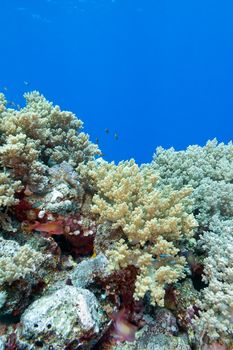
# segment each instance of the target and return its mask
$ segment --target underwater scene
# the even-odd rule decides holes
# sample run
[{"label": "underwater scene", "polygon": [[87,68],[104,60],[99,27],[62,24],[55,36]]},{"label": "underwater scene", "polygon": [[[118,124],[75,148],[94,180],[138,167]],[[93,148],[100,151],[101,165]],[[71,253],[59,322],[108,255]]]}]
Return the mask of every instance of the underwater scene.
[{"label": "underwater scene", "polygon": [[0,350],[233,350],[233,58],[233,5],[231,1],[189,0],[1,0],[0,111]]}]

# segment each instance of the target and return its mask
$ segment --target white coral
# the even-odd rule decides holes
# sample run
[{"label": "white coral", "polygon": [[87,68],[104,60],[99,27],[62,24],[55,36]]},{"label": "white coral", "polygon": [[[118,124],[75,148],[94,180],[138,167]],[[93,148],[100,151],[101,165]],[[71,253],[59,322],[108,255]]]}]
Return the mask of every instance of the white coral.
[{"label": "white coral", "polygon": [[170,185],[175,189],[180,189],[184,186],[190,186],[194,188],[192,195],[194,202],[194,209],[199,213],[196,217],[200,225],[207,226],[213,215],[216,214],[224,219],[226,219],[233,215],[233,145],[231,141],[226,145],[222,143],[218,143],[216,139],[207,142],[204,147],[196,146],[189,146],[185,151],[176,151],[172,148],[165,150],[161,147],[157,148],[152,165],[155,171],[159,172],[160,178],[160,185]]},{"label": "white coral", "polygon": [[204,333],[208,335],[209,339],[212,341],[219,339],[226,342],[233,337],[233,262],[233,220],[221,221],[215,216],[210,225],[211,232],[205,232],[202,239],[203,245],[209,256],[204,261],[205,266],[204,273],[204,280],[208,285],[203,292],[203,296],[199,305],[201,309],[200,315],[195,322],[198,334]]}]

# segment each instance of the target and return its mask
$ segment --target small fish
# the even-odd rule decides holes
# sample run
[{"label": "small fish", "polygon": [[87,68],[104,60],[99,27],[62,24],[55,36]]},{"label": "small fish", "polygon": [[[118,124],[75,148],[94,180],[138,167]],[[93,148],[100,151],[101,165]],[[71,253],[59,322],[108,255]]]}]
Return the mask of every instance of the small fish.
[{"label": "small fish", "polygon": [[95,250],[94,249],[92,256],[91,257],[92,259],[96,258],[97,254]]},{"label": "small fish", "polygon": [[5,349],[8,350],[15,350],[17,348],[16,341],[16,333],[11,333],[8,337],[7,341],[5,345]]},{"label": "small fish", "polygon": [[171,265],[176,265],[178,263],[174,260],[170,261],[168,261],[168,264]]},{"label": "small fish", "polygon": [[170,254],[161,254],[158,256],[162,259],[163,259],[174,257]]},{"label": "small fish", "polygon": [[203,350],[227,350],[227,349],[226,345],[221,344],[217,342],[213,342],[213,343],[207,345],[207,344],[204,345]]},{"label": "small fish", "polygon": [[104,128],[106,129],[104,130],[106,134],[109,134],[109,129],[108,128]]},{"label": "small fish", "polygon": [[18,103],[17,106],[18,110],[22,109],[21,108],[21,107]]},{"label": "small fish", "polygon": [[95,141],[97,145],[98,143],[99,145],[99,138],[97,137]]},{"label": "small fish", "polygon": [[37,222],[34,224],[30,225],[30,229],[42,232],[45,232],[52,235],[60,235],[64,233],[64,227],[62,221],[50,221],[52,222],[43,223]]},{"label": "small fish", "polygon": [[28,86],[29,84],[29,82],[28,81],[24,81],[24,85]]},{"label": "small fish", "polygon": [[16,106],[15,102],[11,101],[8,102],[10,106],[15,107]]},{"label": "small fish", "polygon": [[3,90],[8,91],[8,89],[5,85],[3,88]]},{"label": "small fish", "polygon": [[27,184],[24,191],[24,195],[29,196],[31,196],[33,193],[30,189],[28,185]]},{"label": "small fish", "polygon": [[133,342],[135,338],[135,334],[138,328],[138,327],[134,325],[127,320],[127,313],[125,309],[126,308],[124,308],[117,312],[114,312],[111,316],[114,322],[113,325],[114,325],[113,336],[114,337],[116,341],[122,342],[126,341]]},{"label": "small fish", "polygon": [[119,138],[118,133],[115,132],[114,135],[115,140],[118,140]]}]

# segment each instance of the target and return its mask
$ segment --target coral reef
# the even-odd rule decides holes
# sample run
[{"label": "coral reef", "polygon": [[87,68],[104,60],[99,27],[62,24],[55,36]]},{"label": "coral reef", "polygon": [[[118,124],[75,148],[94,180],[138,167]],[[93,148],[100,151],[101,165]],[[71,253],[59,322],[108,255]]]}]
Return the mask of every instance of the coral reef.
[{"label": "coral reef", "polygon": [[196,333],[203,337],[207,334],[211,341],[224,340],[228,343],[233,336],[233,260],[233,220],[220,221],[218,217],[214,217],[210,226],[210,232],[205,232],[202,238],[203,246],[208,255],[205,259],[205,263],[203,279],[209,286],[203,290],[203,295],[199,304],[202,311],[199,314],[199,316],[196,320]]},{"label": "coral reef", "polygon": [[31,248],[31,247],[27,245],[21,246],[14,241],[6,240],[0,238],[0,285],[6,283],[10,284],[17,280],[24,277],[28,274],[35,272],[44,261],[49,258]]},{"label": "coral reef", "polygon": [[140,168],[133,160],[121,162],[117,165],[101,160],[97,162],[91,162],[82,167],[82,172],[96,190],[92,200],[91,212],[97,214],[99,223],[110,223],[112,230],[118,231],[117,238],[112,248],[105,252],[109,260],[109,271],[125,268],[130,265],[137,267],[139,272],[136,282],[134,295],[136,299],[142,298],[150,290],[151,304],[163,305],[166,284],[175,282],[184,276],[183,272],[185,263],[184,257],[179,256],[178,244],[181,239],[190,238],[196,223],[191,213],[187,197],[192,192],[191,188],[187,188],[177,191],[168,187],[161,190],[156,187],[157,177],[149,168]]},{"label": "coral reef", "polygon": [[198,306],[201,310],[195,322],[195,329],[200,343],[212,342],[216,340],[221,343],[228,344],[232,341],[233,336],[232,323],[232,268],[233,264],[232,251],[233,228],[232,224],[233,208],[233,146],[231,142],[226,145],[222,143],[218,144],[217,140],[208,141],[204,147],[196,146],[189,146],[186,151],[181,151],[177,152],[172,148],[166,151],[160,147],[157,150],[152,165],[155,171],[159,171],[160,177],[160,186],[170,185],[175,189],[180,189],[184,186],[192,186],[194,190],[191,195],[193,202],[193,212],[199,225],[196,233],[197,243],[197,254],[203,253],[203,260],[204,272],[202,277],[207,286],[203,290],[200,297],[201,301]]},{"label": "coral reef", "polygon": [[194,189],[191,196],[194,200],[193,209],[195,212],[195,216],[200,226],[207,227],[213,215],[219,215],[222,219],[226,219],[233,215],[233,186],[232,182],[233,176],[233,145],[231,142],[226,145],[222,143],[218,143],[216,139],[213,140],[208,141],[204,147],[196,146],[189,146],[185,151],[176,151],[172,148],[165,150],[161,147],[158,147],[154,156],[154,160],[151,164],[155,171],[160,173],[160,185],[171,185],[174,189],[178,190],[186,186],[190,186]]},{"label": "coral reef", "polygon": [[44,280],[48,274],[49,271],[53,271],[56,267],[56,260],[51,253],[43,253],[42,251],[38,251],[32,248],[30,244],[19,245],[19,243],[14,240],[4,239],[0,237],[0,293],[1,297],[0,308],[0,314],[8,315],[12,314],[15,316],[21,313],[29,304],[32,292],[36,293],[36,289],[39,289],[43,287]]},{"label": "coral reef", "polygon": [[0,116],[0,143],[1,141],[0,154],[1,160],[0,165],[2,169],[6,168],[10,174],[11,178],[15,180],[20,180],[23,184],[27,184],[33,192],[39,193],[45,191],[49,181],[48,176],[49,167],[66,161],[72,166],[76,166],[80,163],[91,159],[99,152],[97,146],[89,142],[88,136],[80,131],[82,127],[82,122],[73,114],[69,112],[62,112],[58,106],[54,106],[50,103],[41,95],[36,91],[24,95],[27,103],[26,106],[18,111],[5,108],[3,102],[1,106],[3,110]]},{"label": "coral reef", "polygon": [[70,276],[72,283],[75,287],[87,288],[90,284],[94,283],[97,276],[101,276],[102,278],[106,275],[107,271],[106,272],[107,269],[108,261],[104,254],[102,254],[102,253],[91,259],[86,259],[79,263],[77,267],[73,270],[71,276]]},{"label": "coral reef", "polygon": [[114,346],[112,350],[138,350],[142,349],[153,350],[175,350],[173,349],[182,350],[190,350],[191,348],[188,343],[188,338],[184,335],[177,336],[176,331],[177,328],[175,319],[168,310],[164,309],[158,312],[154,319],[147,315],[146,314],[147,324],[141,330],[136,333],[136,338],[133,342],[124,344],[119,344]]},{"label": "coral reef", "polygon": [[44,296],[32,303],[28,309],[23,314],[21,318],[22,325],[20,330],[19,345],[25,349],[30,349],[32,345],[45,349],[52,345],[55,349],[63,349],[71,344],[73,347],[81,345],[83,349],[89,349],[94,345],[94,340],[100,332],[103,321],[103,314],[93,293],[87,290],[70,286],[65,286],[50,294]]},{"label": "coral reef", "polygon": [[90,142],[87,134],[81,132],[83,124],[73,113],[65,111],[49,102],[36,91],[25,94],[26,106],[17,110],[9,108],[5,96],[0,93],[0,349],[12,350],[41,349],[87,350],[134,349],[162,349],[231,350],[233,346],[233,176],[233,143],[225,145],[214,140],[208,142],[204,147],[190,146],[184,151],[157,149],[152,163],[139,166],[133,160],[108,163],[101,158],[97,145]]}]

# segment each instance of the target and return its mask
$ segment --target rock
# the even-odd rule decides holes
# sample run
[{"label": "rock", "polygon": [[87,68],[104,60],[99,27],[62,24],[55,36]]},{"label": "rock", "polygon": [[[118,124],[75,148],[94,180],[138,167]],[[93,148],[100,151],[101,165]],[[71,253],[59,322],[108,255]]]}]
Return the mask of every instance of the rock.
[{"label": "rock", "polygon": [[7,295],[6,291],[0,291],[0,309],[3,307],[7,299]]},{"label": "rock", "polygon": [[3,336],[0,336],[0,350],[5,350],[5,340]]},{"label": "rock", "polygon": [[88,286],[92,283],[93,283],[95,275],[96,276],[100,276],[104,274],[108,263],[108,261],[104,254],[100,253],[99,255],[92,259],[88,259],[81,262],[76,268],[73,272],[70,277],[72,282],[74,286],[84,288]]},{"label": "rock", "polygon": [[[43,205],[40,207],[47,212],[58,213],[64,215],[71,212],[76,209],[80,207],[82,202],[83,191],[81,186],[78,181],[74,181],[70,178],[68,179],[70,175],[67,167],[67,172],[68,173],[64,174],[64,168],[63,171],[59,165],[57,174],[54,169],[51,180],[53,184],[52,188],[45,195],[43,199]],[[59,176],[59,171],[63,172],[63,175]]]},{"label": "rock", "polygon": [[[132,342],[126,342],[115,344],[113,344],[117,341],[114,340],[116,335],[113,330],[101,341],[99,343],[96,350],[163,350],[191,350],[189,343],[189,339],[187,333],[176,332],[176,328],[173,329],[175,319],[173,315],[169,314],[169,310],[165,309],[159,308],[153,317],[149,314],[145,314],[143,320],[144,318],[145,325],[141,329],[136,332],[135,336],[135,340]],[[174,329],[176,334],[174,336]]]},{"label": "rock", "polygon": [[157,332],[166,333],[169,335],[177,335],[179,332],[179,330],[175,316],[174,316],[170,310],[164,308],[160,308],[155,311],[154,319],[155,317],[155,325]]},{"label": "rock", "polygon": [[185,335],[175,336],[159,333],[154,332],[153,328],[150,328],[150,326],[145,326],[140,331],[136,333],[136,338],[134,342],[130,342],[113,346],[112,350],[169,350],[191,350],[191,349],[188,343],[188,339]]},{"label": "rock", "polygon": [[75,349],[79,346],[83,349],[91,349],[99,335],[101,327],[103,324],[103,314],[93,293],[87,290],[68,285],[50,294],[42,297],[31,304],[22,315],[21,320],[22,327],[19,339],[20,349],[34,349],[37,345],[43,350],[51,348],[58,350],[65,349],[68,345],[70,350]]}]

